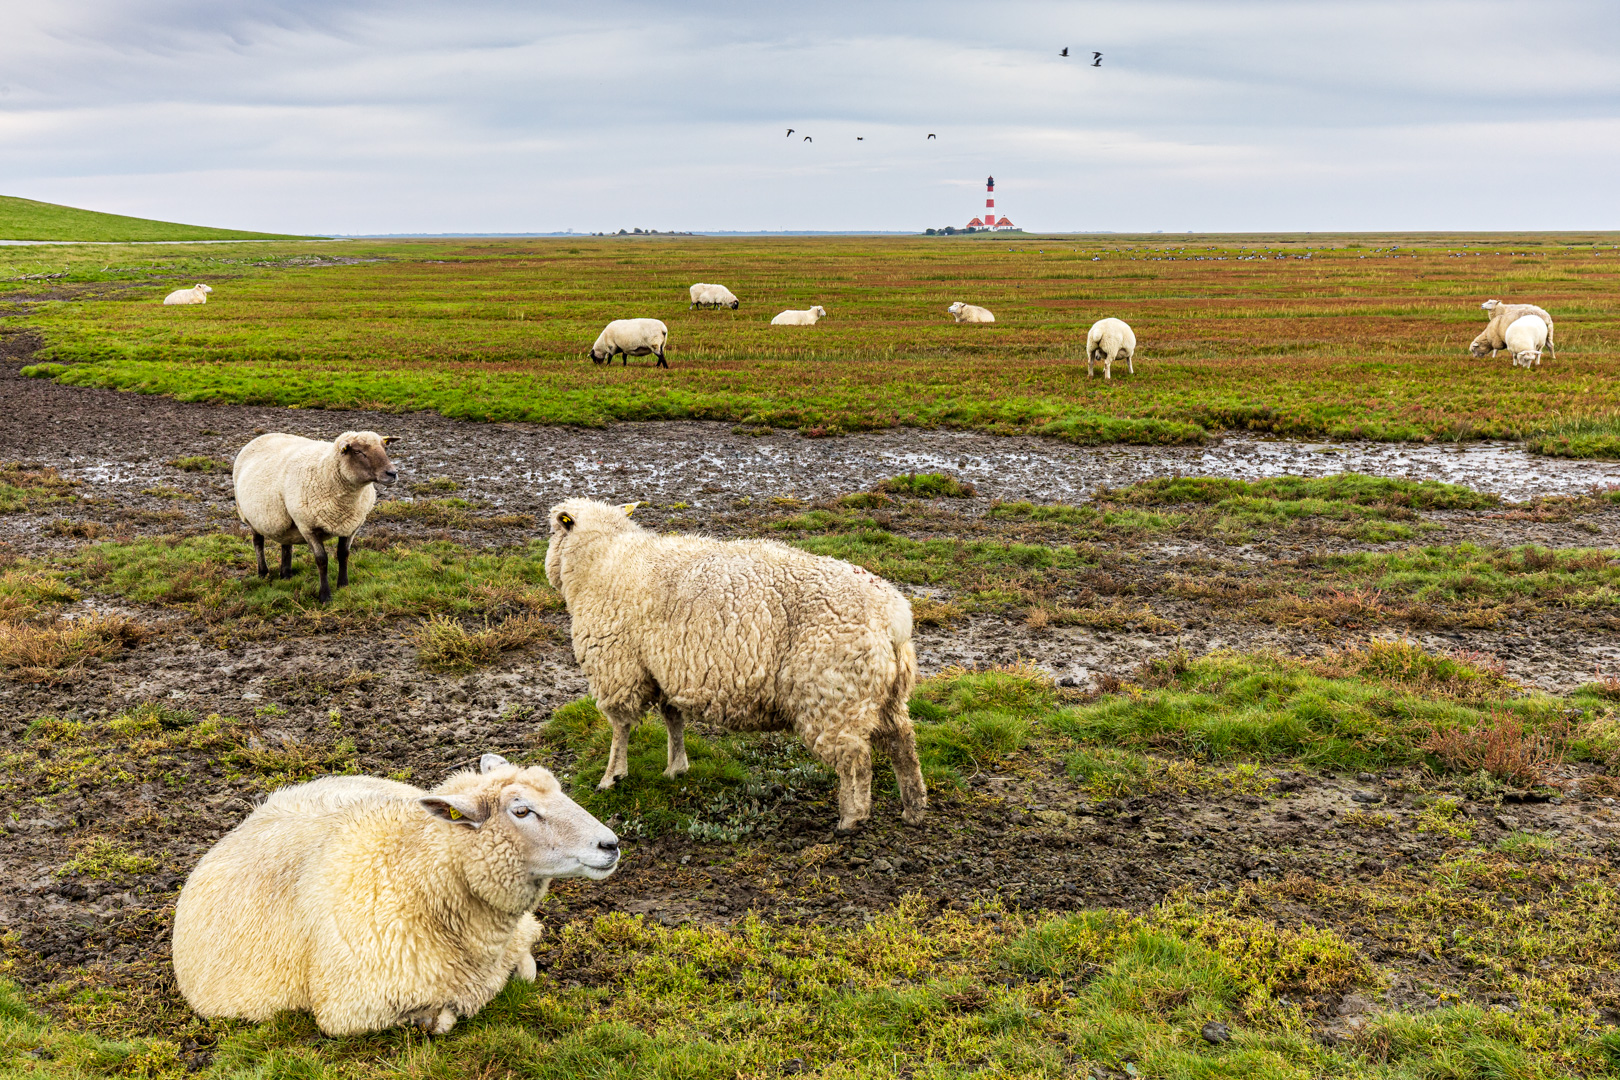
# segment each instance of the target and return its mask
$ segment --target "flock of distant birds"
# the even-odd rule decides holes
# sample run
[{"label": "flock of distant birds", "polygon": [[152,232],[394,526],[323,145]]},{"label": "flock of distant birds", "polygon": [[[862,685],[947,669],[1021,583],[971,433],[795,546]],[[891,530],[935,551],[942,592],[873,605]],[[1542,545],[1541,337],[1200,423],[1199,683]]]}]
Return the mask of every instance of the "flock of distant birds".
[{"label": "flock of distant birds", "polygon": [[[1093,60],[1090,66],[1100,68],[1102,61],[1103,53],[1098,51],[1092,51]],[[1065,46],[1058,55],[1065,58],[1070,56],[1069,47]],[[789,127],[786,131],[786,137],[790,137],[794,134],[796,129]],[[813,136],[803,135],[802,142],[813,142]],[[937,138],[936,133],[927,133],[926,140],[932,140]],[[864,141],[864,136],[857,136],[855,141]]]}]

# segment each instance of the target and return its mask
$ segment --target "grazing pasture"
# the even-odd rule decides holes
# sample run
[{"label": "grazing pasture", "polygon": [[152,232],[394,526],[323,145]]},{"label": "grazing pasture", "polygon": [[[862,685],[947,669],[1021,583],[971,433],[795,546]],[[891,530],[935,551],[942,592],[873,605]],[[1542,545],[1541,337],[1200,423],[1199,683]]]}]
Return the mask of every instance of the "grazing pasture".
[{"label": "grazing pasture", "polygon": [[[992,434],[1041,431],[1076,440],[1213,440],[1226,428],[1427,440],[1539,431],[1548,451],[1612,454],[1616,308],[1612,238],[1133,238],[851,241],[582,238],[539,241],[321,244],[0,252],[0,314],[0,1075],[40,1078],[558,1078],[1351,1077],[1384,1080],[1596,1077],[1620,1074],[1620,673],[1620,491],[1600,486],[1531,497],[1398,476],[1192,477],[1194,449],[1139,448],[1179,463],[1151,480],[1110,480],[1096,451]],[[326,1040],[303,1014],[255,1024],[197,1019],[176,991],[167,951],[176,892],[201,855],[271,789],[322,774],[367,774],[428,786],[489,750],[555,770],[567,792],[624,838],[623,869],[603,883],[561,882],[540,908],[539,981],[515,985],[439,1040],[406,1030]],[[835,836],[837,780],[790,737],[689,728],[690,774],[663,778],[664,729],[654,716],[631,732],[629,778],[598,792],[610,735],[577,670],[564,605],[544,576],[548,507],[576,494],[627,503],[650,528],[779,540],[881,573],[910,597],[923,679],[910,703],[930,804],[922,826],[903,826],[890,770],[877,768],[872,823],[856,837]],[[354,544],[354,584],[322,606],[307,550],[296,552],[292,580],[260,579],[231,501],[231,458],[261,430],[330,437],[347,428],[388,433],[399,474]],[[1560,357],[1532,373],[1466,356],[1489,296],[1533,298],[1558,314]],[[1035,497],[1027,474],[879,467],[906,448],[950,463],[1008,444],[1074,476],[1073,497]],[[671,326],[670,370],[595,367],[584,354],[605,320],[651,316]],[[1127,318],[1139,337],[1138,374],[1085,382],[1084,329],[1104,313]],[[687,311],[687,285],[716,278],[739,293],[739,310]],[[818,302],[831,313],[819,326],[772,331],[771,313]],[[956,327],[942,308],[954,298],[991,306],[997,324]],[[201,280],[216,288],[207,306],[163,309],[165,292]],[[856,480],[828,483],[831,446],[865,461]],[[807,437],[908,423],[983,430]],[[684,417],[722,421],[616,425],[615,419]]]},{"label": "grazing pasture", "polygon": [[[1588,236],[1254,237],[720,239],[667,237],[387,243],[360,241],[254,251],[200,249],[159,259],[133,252],[8,255],[19,271],[59,265],[68,275],[45,286],[29,320],[49,338],[43,359],[70,367],[41,369],[70,384],[173,394],[189,400],[399,410],[430,408],[457,418],[586,424],[635,419],[713,419],[828,433],[905,425],[1038,433],[1081,442],[1197,442],[1228,429],[1313,437],[1431,440],[1531,436],[1545,452],[1577,456],[1620,456],[1613,413],[1620,342],[1620,259],[1613,235]],[[1532,299],[1558,313],[1560,358],[1532,373],[1469,356],[1466,346],[1487,322],[1478,304],[1486,298]],[[671,371],[653,373],[650,362],[609,372],[581,362],[605,321],[625,317],[656,317],[669,325]],[[1105,314],[1126,319],[1139,336],[1139,374],[1107,382],[1083,377],[1085,329]],[[151,303],[165,286],[136,282],[171,273],[183,285],[213,270],[219,291],[206,309],[167,313]],[[738,310],[688,311],[690,284],[723,277],[742,299]],[[966,295],[998,312],[995,325],[957,326],[943,308]],[[832,313],[816,327],[771,328],[772,312],[819,303]]]}]

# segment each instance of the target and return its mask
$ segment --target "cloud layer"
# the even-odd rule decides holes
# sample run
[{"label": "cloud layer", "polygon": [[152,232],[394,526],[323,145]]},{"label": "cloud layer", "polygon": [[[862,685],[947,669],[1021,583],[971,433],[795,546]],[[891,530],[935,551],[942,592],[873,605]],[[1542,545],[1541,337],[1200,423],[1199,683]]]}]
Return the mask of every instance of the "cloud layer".
[{"label": "cloud layer", "polygon": [[964,222],[982,208],[983,175],[998,176],[998,208],[1020,224],[1050,230],[1598,229],[1620,227],[1612,186],[1620,161],[1620,7],[1607,0],[1451,3],[1112,0],[1090,3],[834,3],[797,7],[720,0],[703,4],[259,0],[254,3],[66,0],[0,6],[0,193],[197,223],[297,232],[584,231],[618,229],[911,229]]}]

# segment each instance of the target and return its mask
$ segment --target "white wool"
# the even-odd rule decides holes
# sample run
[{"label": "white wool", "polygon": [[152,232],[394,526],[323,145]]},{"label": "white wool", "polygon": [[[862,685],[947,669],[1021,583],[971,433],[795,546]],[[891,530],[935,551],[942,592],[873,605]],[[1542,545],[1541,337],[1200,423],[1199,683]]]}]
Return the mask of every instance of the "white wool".
[{"label": "white wool", "polygon": [[649,318],[613,320],[601,331],[589,354],[595,363],[611,362],[614,356],[623,354],[627,366],[628,356],[657,355],[657,366],[668,368],[664,355],[668,334],[667,326],[661,321]]},{"label": "white wool", "polygon": [[203,304],[207,303],[207,295],[213,291],[208,285],[199,283],[190,288],[173,291],[163,299],[163,305],[182,305]]},{"label": "white wool", "polygon": [[992,323],[996,321],[994,315],[987,309],[958,301],[951,304],[947,309],[957,323]]},{"label": "white wool", "polygon": [[1099,361],[1103,363],[1105,380],[1111,379],[1111,365],[1114,360],[1122,358],[1126,360],[1129,373],[1134,374],[1134,351],[1136,347],[1136,340],[1133,330],[1122,320],[1115,318],[1104,318],[1093,324],[1087,335],[1086,350],[1088,366],[1088,378],[1094,374],[1094,364]]},{"label": "white wool", "polygon": [[729,289],[722,285],[709,283],[697,283],[690,286],[689,293],[691,302],[689,307],[704,307],[711,306],[735,309],[739,307],[740,301]]},{"label": "white wool", "polygon": [[802,310],[791,309],[780,312],[771,321],[771,325],[813,325],[828,314],[826,309],[820,305],[815,305],[808,309]]}]

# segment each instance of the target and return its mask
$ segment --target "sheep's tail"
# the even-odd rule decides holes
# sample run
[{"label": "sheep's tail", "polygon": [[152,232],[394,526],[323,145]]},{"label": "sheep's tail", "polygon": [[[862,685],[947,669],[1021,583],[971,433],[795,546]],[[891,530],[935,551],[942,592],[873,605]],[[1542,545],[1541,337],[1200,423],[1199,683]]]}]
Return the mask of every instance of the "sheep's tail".
[{"label": "sheep's tail", "polygon": [[896,663],[895,672],[882,707],[882,714],[875,740],[888,756],[894,769],[901,796],[904,820],[913,825],[921,822],[926,806],[926,790],[917,753],[914,728],[909,716],[908,703],[918,679],[918,667],[915,649],[911,640],[912,619],[909,601],[896,591],[888,608],[890,640]]}]

